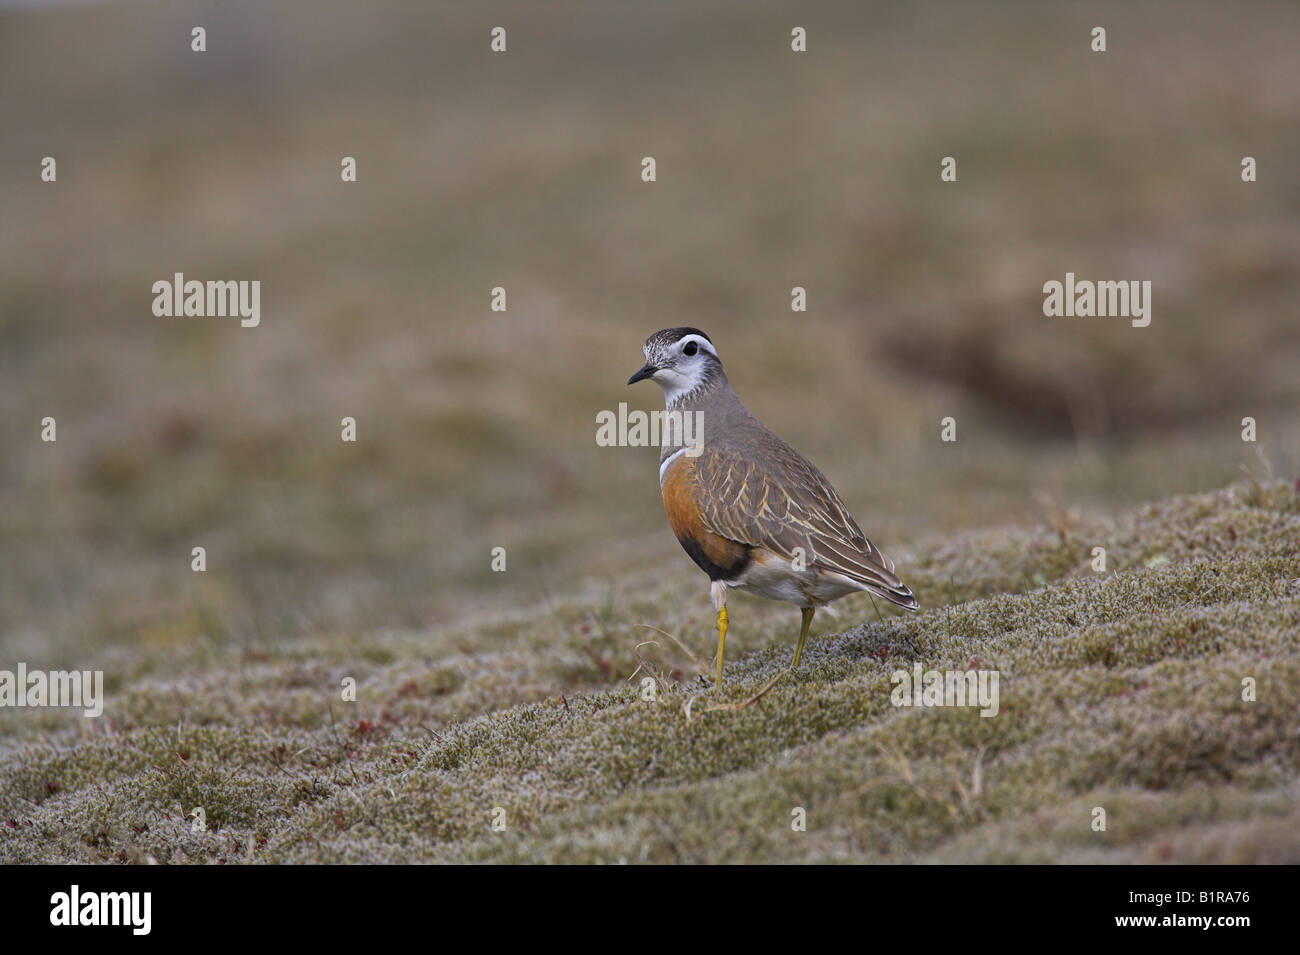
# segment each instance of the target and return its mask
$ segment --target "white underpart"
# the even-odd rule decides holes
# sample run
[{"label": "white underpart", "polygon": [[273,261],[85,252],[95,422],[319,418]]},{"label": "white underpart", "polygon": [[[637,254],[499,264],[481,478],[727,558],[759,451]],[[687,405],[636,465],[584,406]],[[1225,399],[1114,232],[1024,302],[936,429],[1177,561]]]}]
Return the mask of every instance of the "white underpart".
[{"label": "white underpart", "polygon": [[738,578],[726,581],[726,586],[769,599],[788,602],[801,607],[811,606],[821,607],[850,593],[871,589],[861,583],[834,572],[813,567],[795,570],[792,562],[769,552],[760,551],[754,555],[754,559]]}]

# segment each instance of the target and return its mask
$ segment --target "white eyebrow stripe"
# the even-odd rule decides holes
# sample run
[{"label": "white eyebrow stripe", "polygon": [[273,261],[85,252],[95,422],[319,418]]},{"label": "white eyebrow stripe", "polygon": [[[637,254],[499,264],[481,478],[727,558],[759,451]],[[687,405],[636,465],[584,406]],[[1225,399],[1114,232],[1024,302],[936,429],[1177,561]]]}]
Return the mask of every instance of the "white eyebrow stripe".
[{"label": "white eyebrow stripe", "polygon": [[662,490],[662,485],[665,472],[669,465],[690,448],[689,446],[680,448],[673,453],[661,463],[659,474],[659,482]]},{"label": "white eyebrow stripe", "polygon": [[716,352],[712,345],[707,339],[695,334],[689,334],[679,340],[679,344],[684,348],[686,343],[694,342],[701,348],[707,351],[716,358],[718,357]]}]

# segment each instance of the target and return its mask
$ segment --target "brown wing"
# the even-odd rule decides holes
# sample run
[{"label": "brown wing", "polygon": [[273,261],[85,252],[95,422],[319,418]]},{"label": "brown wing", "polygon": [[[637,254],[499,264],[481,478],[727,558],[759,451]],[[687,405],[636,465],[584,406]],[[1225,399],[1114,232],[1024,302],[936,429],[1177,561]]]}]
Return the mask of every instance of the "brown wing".
[{"label": "brown wing", "polygon": [[894,573],[894,563],[869,542],[825,476],[814,465],[764,428],[760,435],[749,435],[760,446],[741,456],[725,444],[707,443],[695,463],[695,476],[701,489],[700,506],[703,523],[717,534],[745,544],[766,548],[788,559],[795,559],[795,548],[802,548],[806,566],[845,575],[899,606],[915,609],[919,606],[911,592]]}]

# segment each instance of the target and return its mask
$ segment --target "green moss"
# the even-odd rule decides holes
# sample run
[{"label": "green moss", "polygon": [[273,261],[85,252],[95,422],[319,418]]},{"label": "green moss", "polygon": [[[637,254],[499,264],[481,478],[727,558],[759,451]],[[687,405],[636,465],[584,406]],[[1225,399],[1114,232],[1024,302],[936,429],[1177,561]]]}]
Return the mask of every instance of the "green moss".
[{"label": "green moss", "polygon": [[[633,624],[645,620],[675,631],[702,661],[709,655],[708,630],[678,616],[692,601],[664,586],[552,605],[546,611],[429,634],[376,635],[357,647],[347,633],[270,649],[262,662],[190,647],[168,666],[136,668],[110,699],[106,718],[85,734],[78,717],[47,710],[37,729],[7,713],[0,779],[0,854],[8,861],[711,861],[1297,861],[1295,787],[1300,758],[1294,707],[1300,688],[1300,513],[1294,488],[1270,483],[1175,498],[1073,532],[987,531],[919,547],[921,587],[969,596],[962,603],[937,602],[920,615],[877,618],[865,603],[867,623],[810,640],[801,670],[783,675],[757,703],[735,711],[708,710],[711,703],[748,701],[790,662],[794,619],[748,602],[732,619],[746,622],[720,694],[705,687],[683,648]],[[984,719],[973,709],[911,709],[891,705],[891,673],[919,661],[927,668],[996,668],[1000,674],[1000,714]],[[1090,572],[1092,541],[1108,548],[1110,571]],[[648,671],[660,675],[658,699],[643,701],[639,681]],[[357,679],[357,702],[341,700],[342,677]],[[1097,806],[1108,814],[1104,833],[1090,826]],[[1257,700],[1242,701],[1245,678],[1255,680]],[[806,812],[806,832],[790,828],[796,809]],[[196,807],[204,808],[206,830],[192,830]]]}]

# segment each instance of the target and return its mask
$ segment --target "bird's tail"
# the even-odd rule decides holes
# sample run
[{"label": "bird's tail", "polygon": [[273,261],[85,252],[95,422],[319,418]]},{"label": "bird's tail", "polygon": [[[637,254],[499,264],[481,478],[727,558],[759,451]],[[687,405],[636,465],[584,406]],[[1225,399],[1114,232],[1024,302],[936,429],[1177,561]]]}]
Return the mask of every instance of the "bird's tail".
[{"label": "bird's tail", "polygon": [[913,611],[919,610],[920,605],[910,589],[900,582],[896,587],[882,587],[867,584],[863,586],[868,592],[881,597],[892,604],[901,608]]}]

